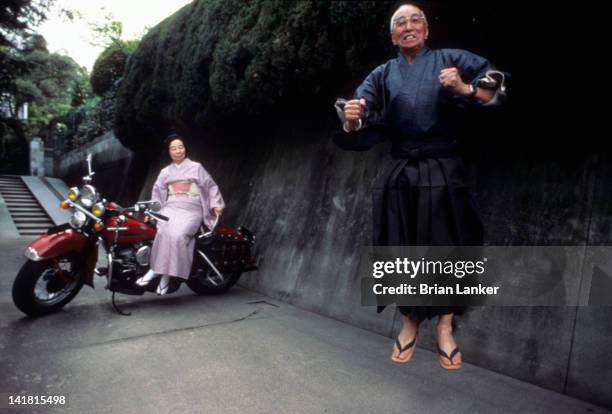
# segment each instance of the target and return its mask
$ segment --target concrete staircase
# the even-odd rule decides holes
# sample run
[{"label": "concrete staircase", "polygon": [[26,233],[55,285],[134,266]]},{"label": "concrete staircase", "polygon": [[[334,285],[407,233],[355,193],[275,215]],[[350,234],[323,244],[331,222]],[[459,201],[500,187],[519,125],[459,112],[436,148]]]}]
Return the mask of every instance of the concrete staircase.
[{"label": "concrete staircase", "polygon": [[43,209],[19,176],[0,175],[0,193],[5,202],[14,223],[20,235],[25,236],[35,236],[41,234],[54,225],[53,222]]}]

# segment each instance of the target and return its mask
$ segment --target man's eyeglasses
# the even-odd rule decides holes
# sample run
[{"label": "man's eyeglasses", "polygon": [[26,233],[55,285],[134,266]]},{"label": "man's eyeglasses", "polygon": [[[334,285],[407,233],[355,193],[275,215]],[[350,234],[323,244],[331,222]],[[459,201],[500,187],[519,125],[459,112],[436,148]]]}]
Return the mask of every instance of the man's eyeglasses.
[{"label": "man's eyeglasses", "polygon": [[394,22],[394,29],[399,28],[408,27],[408,24],[415,26],[424,23],[426,20],[424,16],[416,14],[408,17],[402,17],[404,16],[397,18]]}]

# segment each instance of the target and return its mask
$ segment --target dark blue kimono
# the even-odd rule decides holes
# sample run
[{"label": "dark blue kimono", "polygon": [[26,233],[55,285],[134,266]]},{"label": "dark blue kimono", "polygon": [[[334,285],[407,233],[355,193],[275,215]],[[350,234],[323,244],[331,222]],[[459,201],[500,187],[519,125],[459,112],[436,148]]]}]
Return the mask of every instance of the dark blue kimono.
[{"label": "dark blue kimono", "polygon": [[[337,145],[344,149],[364,151],[384,140],[391,140],[391,159],[375,182],[373,190],[373,241],[375,245],[472,245],[481,245],[483,240],[483,228],[462,161],[457,152],[457,140],[461,134],[462,113],[467,105],[479,104],[467,99],[453,96],[441,86],[438,77],[442,68],[457,67],[464,82],[475,83],[493,68],[486,59],[464,50],[452,49],[432,50],[424,46],[410,65],[402,54],[373,70],[355,92],[355,98],[365,98],[366,105],[362,128],[355,132],[336,134],[334,138]],[[399,309],[404,315],[409,314],[417,321],[450,312],[461,313],[464,308],[432,307],[403,307]]]}]

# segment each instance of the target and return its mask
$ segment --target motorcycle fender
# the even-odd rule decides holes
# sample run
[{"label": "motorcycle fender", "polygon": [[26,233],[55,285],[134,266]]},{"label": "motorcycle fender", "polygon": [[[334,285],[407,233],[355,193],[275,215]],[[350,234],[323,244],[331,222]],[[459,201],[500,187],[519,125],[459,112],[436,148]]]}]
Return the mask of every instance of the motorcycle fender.
[{"label": "motorcycle fender", "polygon": [[77,252],[82,259],[84,268],[83,270],[84,283],[93,287],[93,275],[98,253],[97,244],[82,233],[78,232],[66,225],[62,225],[53,228],[32,242],[26,249],[25,255],[29,260],[38,261],[49,259],[71,252]]},{"label": "motorcycle fender", "polygon": [[81,252],[84,248],[88,240],[87,236],[70,228],[58,230],[57,227],[50,230],[45,234],[31,242],[27,248],[25,254],[28,259],[35,261],[45,260],[51,258],[70,252]]}]

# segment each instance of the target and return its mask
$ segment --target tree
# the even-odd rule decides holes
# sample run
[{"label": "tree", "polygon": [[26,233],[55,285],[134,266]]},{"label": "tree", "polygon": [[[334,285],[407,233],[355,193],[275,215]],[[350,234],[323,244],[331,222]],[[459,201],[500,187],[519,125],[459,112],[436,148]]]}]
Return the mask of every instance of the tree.
[{"label": "tree", "polygon": [[115,99],[119,84],[124,74],[125,67],[128,59],[139,43],[141,38],[150,28],[145,28],[144,33],[135,40],[122,40],[123,30],[122,22],[115,20],[111,13],[105,13],[103,23],[90,23],[90,28],[96,34],[96,38],[91,44],[95,46],[104,45],[105,49],[97,58],[90,77],[91,90],[96,94],[95,100],[90,99],[88,103],[82,108],[75,109],[72,114],[72,119],[78,118],[82,121],[78,126],[71,129],[67,128],[66,136],[71,142],[72,146],[78,146],[112,129],[115,107]]},{"label": "tree", "polygon": [[[12,83],[10,98],[11,104],[16,108],[24,103],[28,103],[29,111],[28,121],[20,121],[13,117],[2,120],[3,126],[0,130],[2,140],[0,150],[0,159],[14,166],[10,167],[15,171],[14,154],[27,154],[27,137],[41,136],[49,140],[53,140],[60,117],[68,112],[74,107],[84,102],[90,94],[88,74],[85,68],[79,67],[70,57],[49,52],[46,47],[46,42],[42,36],[36,34],[25,37],[22,41],[22,46],[20,50],[13,50],[14,59],[18,59],[26,70],[18,73]],[[23,165],[17,168],[23,172]],[[8,167],[3,165],[5,172]]]},{"label": "tree", "polygon": [[4,0],[0,9],[0,100],[3,105],[7,104],[10,108],[8,117],[0,115],[0,172],[27,173],[27,157],[28,151],[27,142],[22,123],[15,117],[17,85],[17,80],[26,75],[31,68],[28,62],[24,60],[20,47],[21,42],[30,34],[32,28],[44,20],[55,0]]},{"label": "tree", "polygon": [[46,19],[48,13],[55,0],[3,0],[3,4],[0,8],[0,46],[14,46],[14,34],[28,30],[36,26]]},{"label": "tree", "polygon": [[[22,52],[26,52],[33,48],[47,48],[42,36],[34,36],[32,29],[46,19],[52,8],[56,4],[56,0],[3,0],[0,12],[0,94],[9,93],[14,93],[14,80],[29,70],[26,62],[21,59]],[[59,6],[54,11],[70,20],[74,18],[76,12]],[[36,45],[36,43],[41,41],[45,44]]]},{"label": "tree", "polygon": [[[91,42],[92,46],[108,48],[111,46],[122,42],[123,32],[123,23],[115,19],[112,13],[108,12],[104,14],[102,22],[90,22],[89,26],[94,35],[94,40]],[[103,7],[102,9],[103,13],[105,10]]]},{"label": "tree", "polygon": [[5,0],[3,5],[0,9],[0,95],[13,94],[15,86],[14,82],[17,77],[24,74],[28,69],[26,63],[19,57],[19,45],[23,39],[29,35],[31,28],[37,25],[46,18],[48,11],[55,0]]},{"label": "tree", "polygon": [[81,103],[87,94],[87,73],[85,69],[78,66],[70,57],[49,52],[41,35],[35,35],[29,38],[22,57],[23,61],[31,70],[16,79],[16,85],[15,100],[18,105],[28,101],[30,115],[26,127],[26,131],[29,136],[40,135],[46,135],[53,132],[54,121],[73,107],[75,103]]}]

